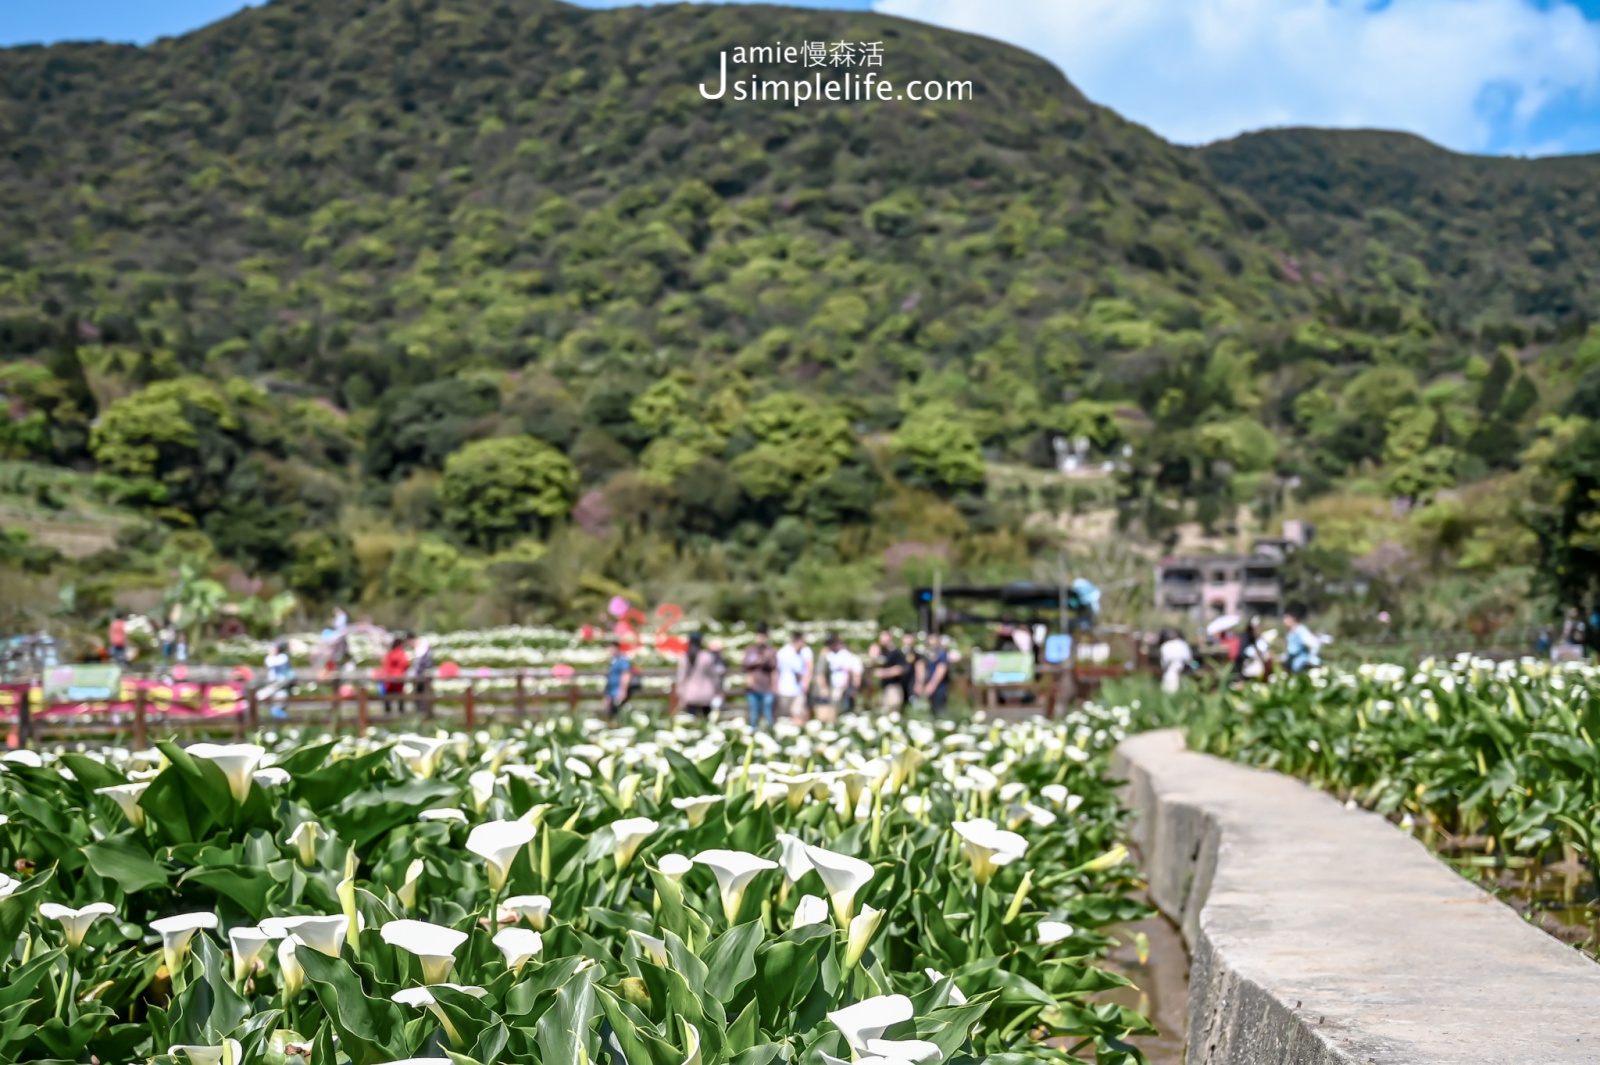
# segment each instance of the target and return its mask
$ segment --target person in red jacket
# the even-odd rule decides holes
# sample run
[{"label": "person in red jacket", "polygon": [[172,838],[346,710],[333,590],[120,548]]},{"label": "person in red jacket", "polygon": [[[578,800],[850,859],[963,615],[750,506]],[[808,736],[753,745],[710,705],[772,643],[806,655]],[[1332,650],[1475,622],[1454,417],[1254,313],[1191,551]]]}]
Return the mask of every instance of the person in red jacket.
[{"label": "person in red jacket", "polygon": [[384,712],[389,715],[403,708],[404,680],[410,667],[410,659],[406,651],[404,639],[397,637],[393,641],[382,662],[380,676],[383,680],[382,689]]}]

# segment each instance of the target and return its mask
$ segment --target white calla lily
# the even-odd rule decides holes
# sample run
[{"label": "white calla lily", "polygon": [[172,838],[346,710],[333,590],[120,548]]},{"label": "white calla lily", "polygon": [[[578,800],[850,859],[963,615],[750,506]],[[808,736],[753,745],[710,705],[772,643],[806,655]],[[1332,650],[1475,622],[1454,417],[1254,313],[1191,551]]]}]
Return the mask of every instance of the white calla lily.
[{"label": "white calla lily", "polygon": [[852,969],[860,960],[878,929],[884,917],[884,911],[867,905],[863,907],[861,913],[851,919],[848,926],[847,945],[844,966],[846,970]]},{"label": "white calla lily", "polygon": [[882,1037],[885,1031],[896,1024],[911,1020],[914,1015],[914,1008],[910,998],[900,994],[876,996],[828,1013],[827,1017],[841,1031],[855,1055],[868,1053],[867,1041]]},{"label": "white calla lily", "polygon": [[528,822],[499,820],[483,823],[473,828],[466,841],[466,849],[484,859],[487,865],[489,885],[492,892],[500,891],[509,876],[512,864],[521,852],[536,836],[538,830]]},{"label": "white calla lily", "polygon": [[298,860],[303,867],[310,868],[316,864],[316,841],[325,834],[317,821],[304,821],[297,826],[287,839],[286,844],[296,848]]},{"label": "white calla lily", "polygon": [[[950,1003],[956,1005],[965,1005],[968,1001],[965,995],[952,980],[949,998]],[[946,979],[945,975],[932,967],[923,969],[930,982],[936,985]]]},{"label": "white calla lily", "polygon": [[519,927],[508,927],[500,930],[492,939],[493,944],[501,950],[508,968],[519,973],[525,964],[542,951],[542,938],[539,932]]},{"label": "white calla lily", "polygon": [[247,799],[254,782],[253,775],[266,753],[263,747],[253,744],[227,744],[197,743],[186,749],[191,757],[211,762],[219,768],[227,780],[231,792],[236,802],[243,804]]},{"label": "white calla lily", "polygon": [[517,914],[521,919],[526,920],[533,929],[540,932],[545,931],[552,903],[550,897],[543,895],[523,895],[507,898],[501,902],[500,906]]},{"label": "white calla lily", "polygon": [[829,894],[835,918],[841,928],[847,927],[854,913],[854,900],[860,889],[872,879],[875,871],[872,865],[860,859],[808,845],[806,849],[806,856],[822,880]]},{"label": "white calla lily", "polygon": [[22,881],[3,873],[0,873],[0,899],[6,898],[15,892],[22,885]]},{"label": "white calla lily", "polygon": [[196,912],[171,916],[151,922],[150,928],[162,937],[163,958],[169,973],[176,977],[189,953],[190,943],[195,933],[202,929],[216,929],[219,920],[214,912]]},{"label": "white calla lily", "polygon": [[252,775],[252,779],[255,785],[264,788],[276,788],[288,783],[292,779],[290,774],[284,769],[274,766],[270,766],[256,770]]},{"label": "white calla lily", "polygon": [[799,838],[786,833],[779,833],[776,837],[781,849],[780,865],[783,869],[787,883],[793,885],[814,867],[806,854],[806,844]]},{"label": "white calla lily", "polygon": [[1016,833],[1001,829],[988,819],[952,822],[952,827],[962,840],[962,850],[970,861],[974,878],[980,884],[987,884],[999,867],[1022,857],[1028,846],[1028,840]]},{"label": "white calla lily", "polygon": [[672,798],[671,805],[676,809],[686,814],[690,828],[697,827],[703,823],[707,814],[711,807],[723,799],[722,795],[704,795],[686,798]]},{"label": "white calla lily", "polygon": [[616,820],[610,826],[615,842],[615,856],[616,866],[620,870],[626,867],[643,842],[659,828],[658,822],[648,818],[638,817]]},{"label": "white calla lily", "polygon": [[199,1045],[174,1045],[167,1049],[167,1056],[186,1058],[191,1065],[240,1065],[243,1059],[242,1045],[237,1040],[227,1039],[219,1046]]},{"label": "white calla lily", "polygon": [[424,984],[436,984],[445,982],[454,963],[455,953],[468,939],[467,933],[432,923],[408,919],[387,922],[378,930],[384,942],[417,956],[422,966]]},{"label": "white calla lily", "polygon": [[106,796],[114,800],[129,822],[134,827],[142,827],[145,822],[145,812],[138,802],[149,786],[147,780],[95,789],[95,794]]},{"label": "white calla lily", "polygon": [[698,1028],[686,1021],[682,1021],[687,1033],[687,1046],[686,1057],[681,1065],[702,1065],[701,1037]]},{"label": "white calla lily", "polygon": [[61,924],[67,947],[74,950],[80,947],[89,929],[98,918],[117,913],[116,907],[108,903],[93,903],[77,909],[54,903],[41,903],[38,909],[39,915],[49,920],[55,920]]},{"label": "white calla lily", "polygon": [[701,852],[694,857],[694,863],[709,867],[716,877],[724,912],[730,925],[736,923],[742,900],[750,882],[761,872],[778,868],[777,863],[743,851],[715,849]]},{"label": "white calla lily", "polygon": [[679,880],[693,868],[693,861],[686,856],[676,853],[671,853],[661,856],[657,863],[657,868],[663,873],[675,881]]},{"label": "white calla lily", "polygon": [[422,811],[418,815],[418,820],[424,822],[443,822],[465,824],[469,823],[469,819],[463,810],[456,808],[435,808]]},{"label": "white calla lily", "polygon": [[282,940],[277,949],[277,958],[279,963],[281,988],[285,998],[291,1000],[298,995],[304,984],[304,971],[296,956],[297,945],[303,945],[297,936],[290,936]]},{"label": "white calla lily", "polygon": [[1040,945],[1051,945],[1062,941],[1073,935],[1074,929],[1068,923],[1052,920],[1044,920],[1039,922],[1036,929],[1037,941]]},{"label": "white calla lily", "polygon": [[262,933],[274,939],[296,937],[310,948],[330,957],[339,957],[347,936],[349,927],[347,918],[342,915],[296,915],[263,919],[257,926]]},{"label": "white calla lily", "polygon": [[402,884],[396,892],[396,896],[407,911],[414,909],[416,904],[416,895],[420,878],[425,869],[425,861],[421,858],[415,858],[408,864]]},{"label": "white calla lily", "polygon": [[468,784],[475,812],[481,814],[493,796],[497,783],[497,775],[490,770],[479,770],[471,774],[468,778]]},{"label": "white calla lily", "polygon": [[796,928],[822,923],[828,920],[829,910],[829,903],[818,896],[807,894],[802,897],[796,907],[791,927]]},{"label": "white calla lily", "polygon": [[662,939],[634,929],[628,929],[627,934],[638,941],[642,949],[656,966],[665,967],[669,966],[669,959],[666,942]]},{"label": "white calla lily", "polygon": [[[460,1049],[464,1042],[460,1033],[437,1003],[433,990],[440,987],[446,988],[481,999],[487,996],[487,989],[477,986],[438,982],[431,987],[416,987],[404,989],[391,995],[391,1000],[401,1005],[428,1010],[440,1024],[452,1044]],[[427,1061],[432,1059],[411,1059]]]},{"label": "white calla lily", "polygon": [[257,927],[239,926],[229,930],[228,934],[233,961],[235,983],[241,982],[265,967],[263,956],[275,938]]}]

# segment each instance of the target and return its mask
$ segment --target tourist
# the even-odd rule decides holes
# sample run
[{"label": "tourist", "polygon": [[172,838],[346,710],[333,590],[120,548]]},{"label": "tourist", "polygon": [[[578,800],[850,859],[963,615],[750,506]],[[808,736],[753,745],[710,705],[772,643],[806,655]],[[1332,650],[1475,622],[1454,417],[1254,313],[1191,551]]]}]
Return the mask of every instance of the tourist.
[{"label": "tourist", "polygon": [[408,672],[410,660],[405,648],[405,638],[397,637],[392,640],[390,648],[382,661],[379,674],[384,682],[380,685],[385,715],[404,711],[402,697],[405,689],[405,678]]},{"label": "tourist", "polygon": [[1251,617],[1239,641],[1239,647],[1231,663],[1230,677],[1247,680],[1257,680],[1265,677],[1269,651],[1264,639],[1259,634],[1259,617]]},{"label": "tourist", "polygon": [[1291,673],[1301,673],[1320,664],[1320,640],[1304,623],[1304,608],[1292,605],[1284,614],[1284,621],[1289,629],[1286,639],[1285,664]]},{"label": "tourist", "polygon": [[828,705],[833,713],[847,713],[853,711],[855,696],[859,688],[864,667],[861,658],[847,647],[839,635],[835,633],[829,636],[824,657],[828,676]]},{"label": "tourist", "polygon": [[620,710],[634,693],[634,665],[626,654],[621,639],[613,639],[608,642],[612,653],[608,663],[604,702],[605,713],[612,724],[617,723]]},{"label": "tourist", "polygon": [[1189,644],[1176,630],[1166,629],[1161,632],[1159,647],[1159,659],[1162,672],[1162,691],[1168,694],[1174,694],[1179,691],[1183,674],[1189,667],[1193,659],[1193,651]]},{"label": "tourist", "polygon": [[349,620],[347,612],[341,607],[335,607],[333,612],[330,626],[336,634],[342,634],[349,626]]},{"label": "tourist", "polygon": [[906,654],[897,647],[891,633],[886,630],[880,633],[875,647],[876,673],[880,696],[880,705],[885,712],[894,712],[900,710],[906,702],[907,662]]},{"label": "tourist", "polygon": [[915,635],[906,632],[901,639],[901,652],[905,659],[904,671],[902,677],[903,702],[907,709],[911,708],[920,690],[926,670],[926,661],[918,649]]},{"label": "tourist", "polygon": [[934,635],[929,638],[926,677],[922,684],[921,693],[928,701],[930,713],[936,718],[943,716],[947,707],[951,678],[951,657],[946,636]]},{"label": "tourist", "polygon": [[750,728],[759,728],[763,720],[769,728],[774,725],[775,684],[777,667],[777,652],[770,643],[767,625],[757,626],[754,641],[746,651],[742,663],[745,679]]},{"label": "tourist", "polygon": [[114,613],[109,628],[109,653],[111,662],[121,665],[127,665],[129,661],[127,635],[127,624],[124,614],[119,611]]},{"label": "tourist", "polygon": [[811,687],[814,659],[802,632],[795,631],[791,638],[778,652],[776,657],[777,671],[776,699],[778,712],[796,722],[805,722],[807,715],[807,697]]},{"label": "tourist", "polygon": [[272,704],[271,716],[276,719],[287,718],[287,703],[295,676],[287,643],[281,641],[275,644],[264,660],[267,682],[263,692]]},{"label": "tourist", "polygon": [[434,659],[431,643],[426,637],[420,637],[415,641],[410,669],[413,680],[413,699],[416,712],[423,717],[432,717],[434,701],[431,695],[431,678],[434,667]]},{"label": "tourist", "polygon": [[158,629],[157,638],[161,651],[164,660],[170,661],[175,651],[177,638],[175,630],[170,622],[164,624]]},{"label": "tourist", "polygon": [[679,707],[697,718],[709,719],[714,706],[720,702],[724,668],[719,656],[704,645],[703,633],[695,632],[690,636],[684,657],[680,663],[677,686],[677,698]]}]

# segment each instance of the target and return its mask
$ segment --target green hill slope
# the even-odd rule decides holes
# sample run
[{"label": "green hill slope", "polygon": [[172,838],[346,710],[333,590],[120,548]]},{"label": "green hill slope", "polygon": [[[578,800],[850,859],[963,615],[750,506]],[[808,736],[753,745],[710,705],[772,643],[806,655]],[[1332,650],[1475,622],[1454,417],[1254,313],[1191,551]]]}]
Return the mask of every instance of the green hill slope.
[{"label": "green hill slope", "polygon": [[[1265,514],[1355,477],[1417,500],[1510,469],[1573,374],[1576,339],[1515,358],[1496,347],[1586,298],[1583,248],[1550,279],[1567,296],[1505,297],[1495,286],[1516,226],[1509,221],[1460,252],[1464,224],[1401,219],[1399,203],[1438,202],[1436,164],[1386,163],[1368,187],[1343,176],[1305,206],[1289,165],[1321,166],[1289,133],[1193,153],[1093,105],[1044,60],[997,43],[886,17],[765,7],[673,6],[594,12],[541,0],[279,0],[150,48],[81,45],[6,50],[0,68],[0,382],[11,404],[0,434],[3,456],[84,469],[109,505],[141,510],[151,523],[66,574],[98,583],[87,610],[127,579],[158,583],[178,558],[209,558],[312,600],[357,597],[404,617],[449,600],[463,619],[581,613],[618,589],[690,595],[725,613],[872,610],[902,560],[941,557],[970,573],[1024,573],[1042,544],[1021,523],[1026,511],[1067,501],[984,491],[986,461],[1051,462],[1053,437],[1087,437],[1098,459],[1134,449],[1117,487],[1122,520],[1158,536],[1186,518],[1225,524],[1246,503]],[[884,78],[972,82],[971,100],[786,104],[700,97],[722,51],[778,41],[882,42]],[[1504,212],[1535,226],[1546,201],[1494,185]],[[735,68],[730,77],[807,77],[805,68]],[[1381,253],[1364,234],[1404,228]]]}]

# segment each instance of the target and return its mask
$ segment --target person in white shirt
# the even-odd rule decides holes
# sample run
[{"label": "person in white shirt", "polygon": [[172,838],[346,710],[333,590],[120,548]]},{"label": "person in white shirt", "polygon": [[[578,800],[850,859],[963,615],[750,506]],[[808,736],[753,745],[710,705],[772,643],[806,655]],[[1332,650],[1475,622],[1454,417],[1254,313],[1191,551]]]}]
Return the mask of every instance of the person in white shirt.
[{"label": "person in white shirt", "polygon": [[1170,695],[1179,691],[1182,676],[1193,658],[1192,647],[1175,631],[1170,629],[1163,632],[1159,650],[1159,656],[1162,673],[1162,690]]},{"label": "person in white shirt", "polygon": [[829,637],[824,657],[828,672],[829,694],[829,703],[834,712],[841,713],[850,712],[853,708],[854,700],[860,686],[864,665],[860,657],[847,647],[836,633]]},{"label": "person in white shirt", "polygon": [[806,696],[810,689],[813,671],[814,658],[802,632],[795,631],[788,642],[777,653],[776,703],[778,715],[786,715],[796,722],[804,722],[807,714]]}]

